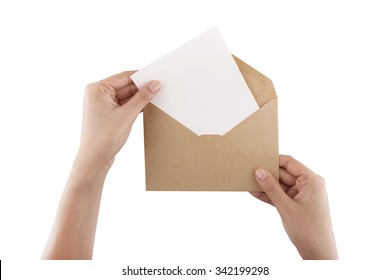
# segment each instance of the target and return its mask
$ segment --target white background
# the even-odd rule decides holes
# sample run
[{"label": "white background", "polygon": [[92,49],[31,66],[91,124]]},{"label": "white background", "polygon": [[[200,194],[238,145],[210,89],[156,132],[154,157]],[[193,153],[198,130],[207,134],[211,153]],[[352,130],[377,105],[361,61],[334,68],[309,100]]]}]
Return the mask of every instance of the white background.
[{"label": "white background", "polygon": [[[212,268],[216,266],[241,265],[269,265],[273,270],[270,279],[301,278],[327,279],[332,276],[386,273],[384,265],[389,249],[389,166],[390,74],[389,10],[387,1],[198,1],[2,1],[0,5],[0,95],[0,257],[5,279],[22,279],[28,275],[45,279],[92,279],[97,276],[113,279],[124,279],[120,268],[128,266],[175,266]],[[105,184],[95,245],[94,262],[43,262],[39,260],[52,225],[58,203],[77,149],[80,134],[83,92],[85,85],[124,70],[139,69],[214,25],[218,26],[231,52],[273,80],[279,99],[279,141],[281,154],[291,154],[326,179],[334,227],[341,262],[303,262],[285,234],[276,210],[245,193],[145,192],[144,171],[142,116],[137,119],[129,140],[118,156]]]}]

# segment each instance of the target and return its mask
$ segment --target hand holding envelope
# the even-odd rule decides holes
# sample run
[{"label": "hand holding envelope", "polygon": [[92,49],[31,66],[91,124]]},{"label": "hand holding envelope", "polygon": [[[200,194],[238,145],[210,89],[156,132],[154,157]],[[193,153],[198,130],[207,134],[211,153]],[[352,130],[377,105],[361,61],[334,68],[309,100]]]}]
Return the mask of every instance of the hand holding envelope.
[{"label": "hand holding envelope", "polygon": [[261,191],[254,177],[254,171],[258,168],[268,169],[278,179],[278,162],[277,98],[271,81],[236,57],[231,56],[217,29],[213,28],[130,77],[139,88],[150,79],[160,80],[163,84],[160,93],[144,110],[145,157],[147,190],[207,190],[230,191]]}]

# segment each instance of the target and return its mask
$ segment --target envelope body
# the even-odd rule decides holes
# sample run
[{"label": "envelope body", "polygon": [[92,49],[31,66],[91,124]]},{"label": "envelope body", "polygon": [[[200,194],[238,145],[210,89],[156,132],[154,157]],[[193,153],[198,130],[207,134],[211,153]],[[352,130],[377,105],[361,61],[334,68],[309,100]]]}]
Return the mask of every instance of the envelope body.
[{"label": "envelope body", "polygon": [[234,57],[235,61],[255,99],[259,106],[258,110],[222,136],[218,135],[197,135],[151,103],[144,110],[144,125],[146,189],[154,191],[262,191],[255,179],[254,173],[257,168],[268,169],[278,180],[279,176],[278,134],[277,98],[272,81],[236,57]]}]

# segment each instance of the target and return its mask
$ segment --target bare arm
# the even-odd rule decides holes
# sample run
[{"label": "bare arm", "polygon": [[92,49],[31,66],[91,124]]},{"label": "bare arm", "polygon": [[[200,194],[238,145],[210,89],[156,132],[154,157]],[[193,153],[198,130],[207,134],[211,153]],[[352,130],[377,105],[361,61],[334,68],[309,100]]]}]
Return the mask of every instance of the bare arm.
[{"label": "bare arm", "polygon": [[62,196],[52,230],[43,255],[41,259],[91,259],[92,255],[101,197],[105,178],[117,154],[127,140],[133,123],[138,115],[160,89],[160,83],[156,81],[151,82],[139,90],[134,85],[129,77],[134,72],[128,71],[87,86],[84,100],[83,127],[79,151],[74,162],[70,175]]},{"label": "bare arm", "polygon": [[71,173],[62,196],[53,228],[44,253],[42,259],[91,259],[92,257],[95,233],[96,229],[100,203],[104,182],[108,169],[106,166],[102,166],[91,160],[83,160],[81,156],[77,156],[73,165]]}]

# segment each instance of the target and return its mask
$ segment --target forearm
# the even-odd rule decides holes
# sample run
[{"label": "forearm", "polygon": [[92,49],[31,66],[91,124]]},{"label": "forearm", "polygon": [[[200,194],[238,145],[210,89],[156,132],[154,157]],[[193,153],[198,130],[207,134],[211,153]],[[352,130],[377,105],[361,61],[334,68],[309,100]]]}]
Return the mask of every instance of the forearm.
[{"label": "forearm", "polygon": [[104,181],[110,167],[99,163],[102,162],[79,153],[74,162],[71,173],[62,196],[55,221],[46,247],[42,257],[44,259],[92,259],[93,247],[96,229],[101,197]]}]

